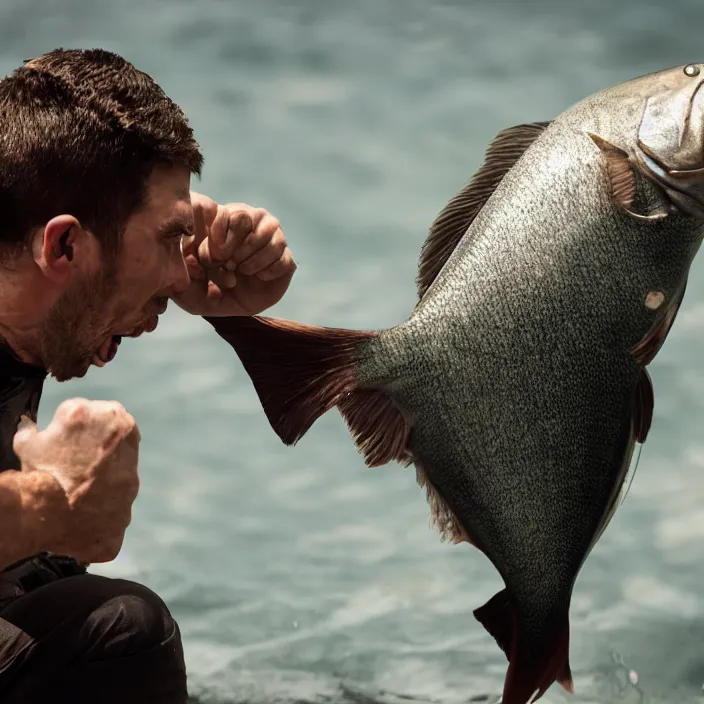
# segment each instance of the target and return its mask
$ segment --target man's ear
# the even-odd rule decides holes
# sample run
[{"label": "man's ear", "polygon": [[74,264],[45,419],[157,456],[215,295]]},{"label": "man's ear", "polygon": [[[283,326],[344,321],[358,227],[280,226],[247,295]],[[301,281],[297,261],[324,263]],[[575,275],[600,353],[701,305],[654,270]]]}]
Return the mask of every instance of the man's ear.
[{"label": "man's ear", "polygon": [[43,229],[37,232],[32,244],[33,258],[46,277],[59,284],[67,283],[71,276],[74,269],[80,264],[77,260],[89,255],[90,246],[88,241],[90,237],[75,217],[70,215],[59,215],[47,222]]}]

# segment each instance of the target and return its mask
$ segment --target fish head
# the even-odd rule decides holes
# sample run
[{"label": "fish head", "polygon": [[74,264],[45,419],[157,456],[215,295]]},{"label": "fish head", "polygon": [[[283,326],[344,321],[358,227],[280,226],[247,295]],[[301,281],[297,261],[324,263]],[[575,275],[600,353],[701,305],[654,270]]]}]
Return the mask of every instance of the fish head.
[{"label": "fish head", "polygon": [[637,167],[643,174],[660,185],[674,204],[695,217],[704,218],[704,64],[693,63],[653,74],[649,77],[642,116],[638,129],[634,159]]}]

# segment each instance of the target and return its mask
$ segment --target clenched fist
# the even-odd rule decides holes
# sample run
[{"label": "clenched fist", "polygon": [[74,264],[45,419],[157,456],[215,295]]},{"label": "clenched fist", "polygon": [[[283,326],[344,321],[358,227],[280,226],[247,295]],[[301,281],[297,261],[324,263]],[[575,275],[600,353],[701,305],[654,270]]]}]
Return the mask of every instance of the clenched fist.
[{"label": "clenched fist", "polygon": [[133,417],[118,402],[90,401],[78,398],[66,401],[59,406],[51,423],[42,432],[30,421],[25,422],[15,435],[13,445],[15,453],[20,460],[22,474],[37,472],[37,479],[51,478],[55,492],[46,494],[43,521],[33,524],[38,531],[37,544],[41,550],[72,556],[80,562],[106,562],[115,558],[121,549],[125,532],[131,520],[131,508],[139,490],[138,467],[139,431]]},{"label": "clenched fist", "polygon": [[223,317],[257,315],[277,303],[288,289],[297,267],[279,222],[269,211],[240,203],[220,205],[208,197],[192,192],[191,197],[194,214],[195,230],[193,235],[184,239],[183,253],[191,278],[191,287],[173,299],[180,307],[192,314]]}]

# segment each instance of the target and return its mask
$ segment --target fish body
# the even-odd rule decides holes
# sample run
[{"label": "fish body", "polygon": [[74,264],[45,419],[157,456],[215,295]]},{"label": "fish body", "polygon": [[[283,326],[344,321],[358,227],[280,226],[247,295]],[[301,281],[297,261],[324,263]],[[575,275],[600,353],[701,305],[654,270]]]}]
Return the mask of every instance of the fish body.
[{"label": "fish body", "polygon": [[555,680],[572,691],[569,657],[569,605],[579,570],[613,514],[637,443],[644,443],[652,418],[653,392],[647,366],[664,343],[683,297],[689,270],[704,235],[704,116],[699,98],[702,65],[690,65],[635,79],[586,98],[550,122],[519,126],[501,132],[489,147],[484,165],[435,220],[421,255],[418,303],[406,322],[380,332],[349,331],[260,318],[209,318],[209,322],[235,349],[251,378],[270,422],[284,442],[295,443],[320,415],[336,405],[370,466],[395,461],[415,465],[419,483],[427,489],[433,521],[446,539],[473,544],[491,560],[507,587],[474,613],[509,658],[503,704],[535,702]]}]

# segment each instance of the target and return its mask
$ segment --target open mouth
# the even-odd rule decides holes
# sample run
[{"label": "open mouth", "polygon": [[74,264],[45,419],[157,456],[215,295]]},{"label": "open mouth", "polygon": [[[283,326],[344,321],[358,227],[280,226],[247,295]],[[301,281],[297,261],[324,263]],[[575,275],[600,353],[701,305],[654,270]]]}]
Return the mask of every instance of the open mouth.
[{"label": "open mouth", "polygon": [[695,165],[691,168],[671,169],[666,166],[663,160],[659,158],[653,150],[638,140],[638,150],[635,154],[635,165],[639,172],[652,182],[658,189],[665,200],[673,207],[683,212],[700,219],[704,219],[704,167]]},{"label": "open mouth", "polygon": [[118,335],[113,335],[105,340],[98,350],[94,353],[92,361],[95,366],[102,367],[114,359],[122,339],[122,336]]},{"label": "open mouth", "polygon": [[92,360],[92,364],[99,367],[103,367],[113,360],[124,337],[137,338],[143,334],[152,332],[157,328],[159,320],[159,315],[155,314],[129,331],[121,334],[116,334],[106,338],[94,354]]}]

